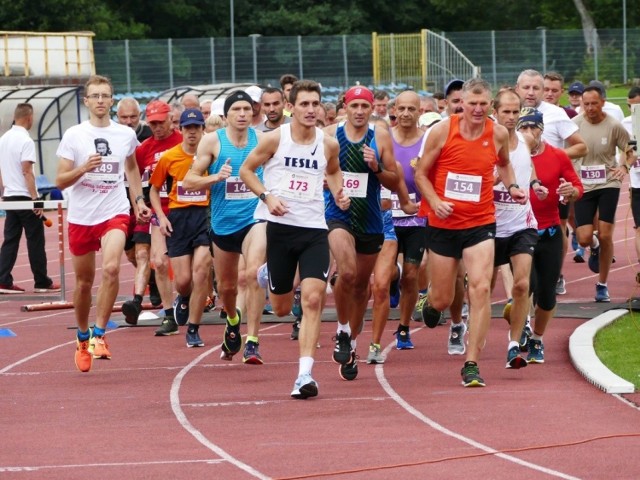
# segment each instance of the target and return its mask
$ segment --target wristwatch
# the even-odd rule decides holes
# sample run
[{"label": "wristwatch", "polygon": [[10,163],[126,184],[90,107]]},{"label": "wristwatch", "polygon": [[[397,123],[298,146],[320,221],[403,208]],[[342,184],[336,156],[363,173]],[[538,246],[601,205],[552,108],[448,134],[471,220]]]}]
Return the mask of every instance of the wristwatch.
[{"label": "wristwatch", "polygon": [[265,201],[267,196],[272,192],[266,191],[265,191],[259,195],[259,199],[262,201]]}]

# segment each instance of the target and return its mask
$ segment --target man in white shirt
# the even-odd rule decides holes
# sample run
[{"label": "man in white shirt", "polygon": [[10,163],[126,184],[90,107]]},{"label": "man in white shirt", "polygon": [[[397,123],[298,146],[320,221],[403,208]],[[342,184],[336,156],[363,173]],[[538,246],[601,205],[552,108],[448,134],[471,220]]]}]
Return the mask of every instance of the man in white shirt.
[{"label": "man in white shirt", "polygon": [[[4,239],[0,252],[0,293],[5,294],[24,293],[24,289],[14,284],[11,272],[15,266],[23,229],[26,237],[29,261],[35,282],[34,292],[38,293],[55,292],[60,291],[60,286],[54,284],[47,274],[47,259],[45,251],[44,218],[42,208],[35,208],[31,210],[7,210],[4,226]],[[36,158],[35,145],[28,132],[33,124],[33,107],[27,103],[19,103],[14,112],[14,125],[0,139],[0,173],[0,190],[4,201],[30,201],[38,198],[34,172],[34,165]]]}]

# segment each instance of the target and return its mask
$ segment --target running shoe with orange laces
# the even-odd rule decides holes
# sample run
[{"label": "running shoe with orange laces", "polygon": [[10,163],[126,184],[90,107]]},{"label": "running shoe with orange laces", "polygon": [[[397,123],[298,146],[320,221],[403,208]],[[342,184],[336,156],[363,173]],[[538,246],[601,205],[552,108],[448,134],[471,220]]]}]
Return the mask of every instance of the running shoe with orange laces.
[{"label": "running shoe with orange laces", "polygon": [[108,344],[106,340],[106,336],[93,336],[90,341],[91,346],[90,351],[92,350],[93,358],[100,359],[111,359],[111,354],[109,350]]},{"label": "running shoe with orange laces", "polygon": [[77,368],[80,372],[89,372],[91,368],[92,364],[93,357],[89,350],[90,344],[90,340],[81,341],[76,338],[77,344],[76,350],[74,358],[75,364]]}]

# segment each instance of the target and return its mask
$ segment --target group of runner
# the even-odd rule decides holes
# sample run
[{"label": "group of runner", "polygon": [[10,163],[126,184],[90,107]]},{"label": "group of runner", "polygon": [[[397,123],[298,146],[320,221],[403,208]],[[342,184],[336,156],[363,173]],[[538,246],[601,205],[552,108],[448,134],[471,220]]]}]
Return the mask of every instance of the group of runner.
[{"label": "group of runner", "polygon": [[[281,98],[287,121],[271,111],[260,134],[255,127],[260,95],[253,91],[234,90],[223,102],[224,128],[205,134],[205,119],[199,108],[186,108],[179,117],[180,141],[166,148],[157,144],[169,135],[146,139],[139,148],[133,129],[111,122],[112,86],[106,77],[92,76],[84,90],[90,119],[66,132],[58,151],[61,160],[56,184],[69,192],[69,241],[78,283],[74,295],[78,328],[75,361],[79,370],[90,371],[93,358],[111,358],[104,329],[118,290],[119,260],[132,224],[149,235],[154,265],[172,265],[177,296],[171,310],[166,294],[161,297],[167,315],[156,335],[173,335],[185,324],[187,347],[203,347],[199,326],[215,270],[216,289],[226,316],[221,358],[230,361],[243,348],[243,362],[260,365],[259,329],[266,288],[275,315],[289,315],[298,289],[302,313],[299,328],[299,370],[290,396],[305,399],[319,394],[312,373],[328,282],[331,276],[338,320],[333,355],[342,379],[353,380],[358,376],[357,337],[362,333],[368,301],[373,298],[372,334],[366,363],[384,363],[380,342],[389,312],[390,290],[400,293],[400,324],[396,333],[396,347],[403,350],[413,348],[408,326],[417,303],[424,324],[432,329],[442,322],[444,309],[452,308],[448,353],[467,356],[460,373],[464,387],[485,386],[477,366],[491,320],[491,293],[496,267],[510,263],[514,278],[507,317],[511,324],[505,367],[515,369],[544,361],[543,335],[554,310],[562,262],[563,231],[558,206],[575,203],[578,241],[598,254],[589,231],[599,211],[600,272],[611,259],[606,244],[617,199],[609,192],[636,163],[625,128],[597,112],[605,93],[596,87],[586,87],[584,111],[570,129],[551,107],[537,98],[544,77],[536,71],[523,71],[514,89],[504,88],[494,98],[490,84],[481,79],[453,80],[445,90],[450,109],[426,119],[422,100],[413,90],[400,93],[394,100],[392,115],[372,110],[379,97],[364,86],[354,86],[344,93],[338,122],[320,129],[321,89],[317,82],[293,79],[283,90],[266,89],[270,106]],[[606,119],[608,131],[579,136],[567,152],[545,141],[545,134],[562,123],[569,138],[586,124],[594,128]],[[97,249],[103,249],[102,282],[98,291],[95,326],[91,331],[88,319]],[[146,107],[152,132],[155,122],[171,122],[169,106],[160,101]],[[136,283],[136,295],[125,313],[130,323],[136,323],[147,272]],[[535,310],[533,327],[526,322],[533,292]],[[130,202],[126,199],[123,172],[128,177]],[[248,325],[245,343],[240,328],[243,317]],[[147,256],[136,249],[136,260],[145,265]],[[616,146],[624,152],[619,168],[615,156]],[[462,320],[465,301],[469,303],[468,322]],[[154,245],[155,234],[164,240],[159,251]],[[146,151],[147,162],[136,157],[139,150]],[[588,207],[579,207],[590,191]]]}]

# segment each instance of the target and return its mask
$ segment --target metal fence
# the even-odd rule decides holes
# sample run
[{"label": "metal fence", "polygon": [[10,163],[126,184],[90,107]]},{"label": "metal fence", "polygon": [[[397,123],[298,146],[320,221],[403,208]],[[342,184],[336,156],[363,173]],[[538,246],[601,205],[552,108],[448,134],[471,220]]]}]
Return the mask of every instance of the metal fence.
[{"label": "metal fence", "polygon": [[[156,91],[183,85],[201,85],[228,82],[247,82],[276,85],[281,74],[288,73],[318,81],[327,87],[342,88],[359,82],[366,85],[373,84],[373,52],[371,35],[267,37],[255,35],[250,37],[234,38],[233,57],[230,38],[94,41],[96,72],[111,77],[118,92]],[[640,77],[640,28],[598,31],[598,48],[587,54],[583,30],[484,31],[480,32],[440,32],[450,41],[478,68],[482,76],[496,86],[514,82],[519,72],[526,68],[558,71],[569,81],[576,79],[587,81],[595,78],[615,84],[627,83]],[[390,78],[399,78],[398,72],[390,71]],[[411,85],[418,90],[421,85]]]}]

